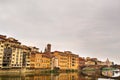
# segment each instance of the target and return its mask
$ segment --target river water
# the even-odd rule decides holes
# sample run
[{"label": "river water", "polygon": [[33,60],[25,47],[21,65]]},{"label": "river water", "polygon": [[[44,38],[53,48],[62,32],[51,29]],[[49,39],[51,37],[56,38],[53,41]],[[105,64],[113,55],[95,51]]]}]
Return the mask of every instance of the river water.
[{"label": "river water", "polygon": [[72,73],[55,73],[57,74],[53,73],[55,74],[51,73],[53,74],[47,73],[24,73],[18,74],[14,73],[6,74],[0,74],[0,80],[120,80],[120,72],[114,71],[86,71],[77,73],[76,72]]}]

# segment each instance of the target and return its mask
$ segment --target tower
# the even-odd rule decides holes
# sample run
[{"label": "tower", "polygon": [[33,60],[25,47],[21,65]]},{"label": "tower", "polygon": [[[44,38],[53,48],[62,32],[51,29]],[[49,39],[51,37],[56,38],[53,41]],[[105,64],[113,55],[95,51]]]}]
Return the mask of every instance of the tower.
[{"label": "tower", "polygon": [[108,58],[107,57],[106,64],[109,68],[110,66],[110,62]]},{"label": "tower", "polygon": [[51,44],[47,44],[47,52],[51,52]]},{"label": "tower", "polygon": [[51,44],[47,44],[47,48],[46,46],[44,52],[49,53],[51,52]]}]

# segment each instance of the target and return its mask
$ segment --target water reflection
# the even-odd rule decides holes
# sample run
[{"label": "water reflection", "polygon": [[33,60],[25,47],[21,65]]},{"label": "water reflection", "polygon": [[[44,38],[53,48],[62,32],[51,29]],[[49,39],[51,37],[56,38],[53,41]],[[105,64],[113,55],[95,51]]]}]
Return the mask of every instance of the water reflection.
[{"label": "water reflection", "polygon": [[[67,73],[69,74],[65,73],[61,73],[57,75],[53,74],[52,74],[45,76],[47,75],[36,75],[31,77],[27,77],[30,78],[27,80],[78,80],[79,76],[78,78],[78,73]],[[26,80],[26,79],[25,78],[25,80]]]},{"label": "water reflection", "polygon": [[18,75],[11,75],[13,74],[6,75],[2,75],[0,76],[0,80],[86,80],[90,79],[90,78],[82,76],[78,73],[62,73],[58,74],[57,75],[55,74],[30,74],[22,75],[24,74]]},{"label": "water reflection", "polygon": [[[101,71],[103,72],[99,71],[84,71],[86,72],[74,73],[64,73],[50,74],[45,74],[35,73],[31,73],[27,74],[29,73],[23,74],[24,73],[20,74],[0,74],[0,80],[120,80],[120,77],[117,76],[120,76],[120,72],[108,71]],[[111,78],[114,77],[116,78]]]},{"label": "water reflection", "polygon": [[78,80],[79,76],[78,78],[78,73],[67,73],[69,74],[65,73],[61,73],[63,74],[59,74],[58,76],[52,76],[52,80]]},{"label": "water reflection", "polygon": [[102,71],[102,75],[104,76],[111,77],[119,77],[120,75],[120,71],[115,71],[109,70],[107,71]]}]

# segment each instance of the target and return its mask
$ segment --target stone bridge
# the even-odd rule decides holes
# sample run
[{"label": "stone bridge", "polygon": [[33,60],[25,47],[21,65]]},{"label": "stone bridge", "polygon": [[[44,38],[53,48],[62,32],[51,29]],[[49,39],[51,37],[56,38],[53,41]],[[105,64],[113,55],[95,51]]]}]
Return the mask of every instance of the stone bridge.
[{"label": "stone bridge", "polygon": [[120,65],[113,65],[112,67],[120,69]]},{"label": "stone bridge", "polygon": [[[82,69],[86,67],[93,68],[97,70],[101,70],[101,69],[109,66],[103,65],[105,66],[101,65],[91,65],[89,66],[84,66],[80,68]],[[112,68],[116,68],[120,69],[120,66],[111,66]]]}]

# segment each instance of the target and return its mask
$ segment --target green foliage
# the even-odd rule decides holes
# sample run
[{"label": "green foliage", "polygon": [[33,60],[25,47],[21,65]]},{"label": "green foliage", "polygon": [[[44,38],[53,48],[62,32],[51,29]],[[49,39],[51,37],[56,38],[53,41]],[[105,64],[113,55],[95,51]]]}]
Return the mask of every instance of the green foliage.
[{"label": "green foliage", "polygon": [[54,69],[49,72],[54,73],[58,73],[60,69],[58,68],[60,67],[54,67]]},{"label": "green foliage", "polygon": [[115,68],[109,67],[104,67],[106,68],[102,68],[102,70],[115,70]]},{"label": "green foliage", "polygon": [[82,70],[85,71],[94,71],[95,69],[94,68],[86,67]]}]

